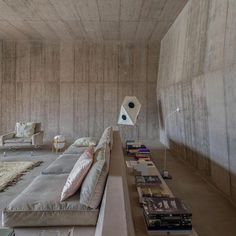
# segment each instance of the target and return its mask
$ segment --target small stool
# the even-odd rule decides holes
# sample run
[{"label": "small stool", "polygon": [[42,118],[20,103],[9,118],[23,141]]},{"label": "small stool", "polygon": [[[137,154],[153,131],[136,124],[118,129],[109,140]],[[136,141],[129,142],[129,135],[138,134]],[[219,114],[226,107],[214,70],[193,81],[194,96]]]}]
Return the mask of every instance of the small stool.
[{"label": "small stool", "polygon": [[56,151],[54,152],[58,153],[58,151],[63,151],[66,145],[66,141],[64,136],[62,135],[58,135],[54,137],[52,147],[52,152]]}]

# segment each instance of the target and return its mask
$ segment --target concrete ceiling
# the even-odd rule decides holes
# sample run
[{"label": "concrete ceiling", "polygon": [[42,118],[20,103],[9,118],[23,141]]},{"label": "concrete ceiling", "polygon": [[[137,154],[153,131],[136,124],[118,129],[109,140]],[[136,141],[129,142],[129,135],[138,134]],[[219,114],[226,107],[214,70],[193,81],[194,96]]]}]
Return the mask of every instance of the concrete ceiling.
[{"label": "concrete ceiling", "polygon": [[81,40],[104,41],[108,40],[146,42],[151,42],[160,41],[188,0],[0,0],[0,39],[15,40]]}]

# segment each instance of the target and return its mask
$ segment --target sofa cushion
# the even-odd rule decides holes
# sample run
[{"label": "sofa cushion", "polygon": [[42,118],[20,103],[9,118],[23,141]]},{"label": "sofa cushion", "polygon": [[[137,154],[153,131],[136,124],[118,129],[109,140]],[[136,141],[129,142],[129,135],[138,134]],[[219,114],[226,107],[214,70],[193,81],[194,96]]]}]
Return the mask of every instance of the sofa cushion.
[{"label": "sofa cushion", "polygon": [[25,123],[21,123],[17,122],[16,125],[15,131],[16,133],[15,137],[19,138],[23,138],[24,136],[24,129],[26,124]]},{"label": "sofa cushion", "polygon": [[93,162],[94,147],[92,146],[91,146],[87,148],[77,161],[74,166],[68,177],[66,182],[63,188],[61,195],[61,201],[63,201],[73,195],[78,190],[82,183],[82,182],[86,175],[89,170],[89,169]]},{"label": "sofa cushion", "polygon": [[31,184],[3,210],[3,217],[2,221],[4,226],[8,227],[39,226],[56,226],[77,225],[81,226],[96,225],[99,211],[92,209],[80,204],[79,199],[79,192],[74,195],[67,200],[63,202],[60,201],[61,192],[68,176],[69,175],[41,175],[35,178]]},{"label": "sofa cushion", "polygon": [[29,138],[31,138],[34,133],[35,133],[35,129],[36,123],[32,122],[27,122],[24,130],[24,137]]},{"label": "sofa cushion", "polygon": [[32,142],[31,138],[20,138],[14,137],[16,138],[8,139],[4,140],[5,145],[6,144],[10,144],[23,143],[31,143]]},{"label": "sofa cushion", "polygon": [[87,147],[78,147],[72,144],[72,145],[69,146],[64,152],[64,154],[82,154],[85,150]]},{"label": "sofa cushion", "polygon": [[108,144],[110,148],[111,149],[112,149],[113,141],[113,131],[112,127],[107,127],[104,131],[95,149],[95,151],[100,150],[98,149],[104,148],[106,144]]},{"label": "sofa cushion", "polygon": [[96,209],[99,205],[101,201],[103,194],[105,186],[107,175],[108,175],[109,167],[110,150],[108,145],[106,145],[105,149],[102,149],[98,150],[96,161],[94,163],[86,177],[81,187],[80,198],[80,203],[85,205],[91,208]]},{"label": "sofa cushion", "polygon": [[80,157],[82,155],[78,154],[63,154],[60,156],[45,169],[44,169],[41,173],[45,175],[48,174],[69,174],[73,168],[75,164]]},{"label": "sofa cushion", "polygon": [[30,137],[35,133],[35,129],[36,123],[32,122],[17,122],[16,125],[16,135],[14,135],[18,138],[22,138],[24,137],[28,138],[32,138]]},{"label": "sofa cushion", "polygon": [[72,144],[78,147],[85,147],[92,146],[90,145],[96,146],[97,142],[97,139],[92,137],[83,137],[78,139]]},{"label": "sofa cushion", "polygon": [[108,164],[109,167],[110,159],[110,155],[111,151],[110,153],[110,148],[108,144],[106,144],[103,149],[99,149],[95,154],[95,157],[96,161],[100,160],[104,160],[105,158],[105,160]]}]

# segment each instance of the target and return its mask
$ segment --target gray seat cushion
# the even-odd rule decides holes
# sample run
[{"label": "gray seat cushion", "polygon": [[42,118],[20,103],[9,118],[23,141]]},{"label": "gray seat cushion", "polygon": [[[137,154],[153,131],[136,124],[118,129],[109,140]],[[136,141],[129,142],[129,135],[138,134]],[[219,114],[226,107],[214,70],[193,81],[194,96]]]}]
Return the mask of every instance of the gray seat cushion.
[{"label": "gray seat cushion", "polygon": [[5,140],[4,143],[7,144],[23,143],[31,143],[32,141],[32,139],[30,138],[26,138],[22,137],[24,138],[19,138],[15,137],[15,138]]},{"label": "gray seat cushion", "polygon": [[92,209],[80,204],[79,199],[80,192],[78,192],[74,195],[65,201],[61,202],[60,201],[61,192],[68,176],[65,174],[63,175],[41,175],[34,179],[34,180],[28,187],[3,210],[3,217],[2,221],[4,226],[9,227],[38,226],[63,226],[70,225],[89,226],[96,225],[99,211],[98,209]]},{"label": "gray seat cushion", "polygon": [[73,168],[77,160],[79,159],[80,155],[81,154],[64,154],[60,156],[45,169],[40,173],[45,174],[69,174]]},{"label": "gray seat cushion", "polygon": [[73,145],[71,145],[65,150],[64,154],[82,154],[85,150],[87,147],[78,147],[72,144]]}]

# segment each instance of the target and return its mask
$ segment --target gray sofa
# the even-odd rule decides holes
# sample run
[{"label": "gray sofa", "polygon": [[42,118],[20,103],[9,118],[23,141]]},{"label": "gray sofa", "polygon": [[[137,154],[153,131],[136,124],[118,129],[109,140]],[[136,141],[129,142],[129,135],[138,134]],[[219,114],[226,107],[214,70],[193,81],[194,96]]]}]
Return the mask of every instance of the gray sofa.
[{"label": "gray sofa", "polygon": [[43,145],[43,137],[44,133],[41,129],[41,123],[36,123],[35,130],[34,134],[29,138],[19,138],[15,137],[16,135],[16,131],[11,132],[0,136],[0,147],[13,147],[28,146],[32,146],[37,147]]},{"label": "gray sofa", "polygon": [[[113,131],[113,144],[110,155],[110,168],[101,204],[97,209],[92,209],[79,203],[79,192],[63,202],[60,202],[60,194],[68,175],[81,154],[85,148],[78,148],[72,145],[60,156],[37,177],[23,192],[4,209],[3,213],[2,222],[4,227],[21,228],[14,231],[19,235],[27,235],[27,231],[32,230],[27,227],[34,227],[35,236],[42,230],[36,227],[45,227],[52,226],[63,227],[74,226],[78,235],[134,235],[133,221],[132,220],[126,179],[126,175],[122,145],[118,131]],[[70,148],[73,152],[69,152]]]}]

